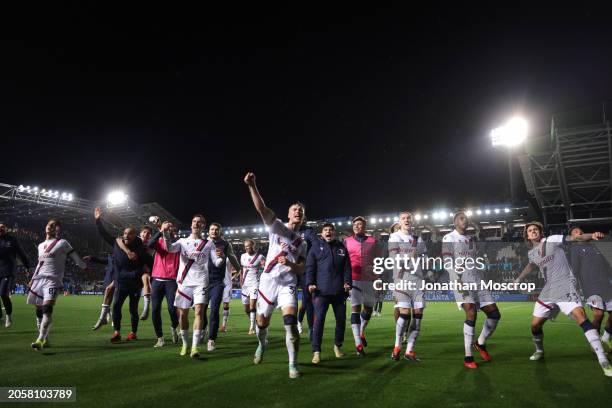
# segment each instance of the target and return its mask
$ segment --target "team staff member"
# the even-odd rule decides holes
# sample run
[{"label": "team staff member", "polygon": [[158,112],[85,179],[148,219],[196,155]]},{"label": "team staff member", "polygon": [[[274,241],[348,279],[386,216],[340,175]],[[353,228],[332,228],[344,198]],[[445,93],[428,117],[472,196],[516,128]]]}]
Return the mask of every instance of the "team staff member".
[{"label": "team staff member", "polygon": [[[29,268],[29,264],[26,256],[19,244],[16,238],[11,235],[7,234],[7,229],[6,224],[0,222],[0,296],[6,312],[5,323],[5,327],[9,328],[12,324],[11,316],[12,314],[12,303],[10,298],[10,294],[15,278],[16,260],[18,256],[26,269],[26,273]],[[0,319],[2,315],[1,308],[0,308]]]},{"label": "team staff member", "polygon": [[[178,288],[176,280],[179,266],[180,252],[168,252],[161,229],[151,238],[148,244],[149,249],[155,250],[153,267],[151,278],[152,321],[157,338],[157,342],[154,347],[163,347],[165,344],[162,327],[161,308],[164,296],[166,298],[168,311],[171,322],[171,331],[173,343],[178,343],[178,314],[175,305],[175,296]],[[174,225],[170,222],[166,221],[160,226],[172,236],[174,236]]]},{"label": "team staff member", "polygon": [[208,301],[203,308],[203,330],[206,330],[207,320],[206,316],[208,304],[210,304],[210,324],[207,351],[214,351],[216,346],[216,342],[219,326],[219,311],[223,296],[225,285],[226,266],[225,261],[227,258],[234,267],[236,271],[240,271],[240,264],[235,255],[231,244],[221,238],[221,225],[217,223],[211,223],[209,230],[209,241],[213,243],[215,250],[211,251],[211,255],[208,261],[209,282],[207,290],[208,291],[207,298]]},{"label": "team staff member", "polygon": [[344,339],[346,323],[346,299],[352,285],[351,266],[346,247],[335,238],[335,228],[333,224],[325,223],[322,230],[322,239],[312,245],[306,261],[306,280],[309,292],[313,295],[313,301],[315,317],[312,336],[313,364],[318,364],[320,360],[321,347],[325,318],[330,304],[333,309],[336,321],[334,349],[335,356],[340,359],[344,354],[341,349]]},{"label": "team staff member", "polygon": [[115,275],[114,280],[116,285],[115,290],[113,308],[113,324],[115,331],[111,339],[112,344],[121,341],[120,333],[122,316],[121,309],[125,300],[129,297],[129,305],[132,330],[128,336],[127,340],[137,340],[136,334],[139,320],[138,309],[139,300],[142,289],[142,279],[143,269],[145,265],[152,269],[153,260],[142,243],[141,239],[136,234],[136,230],[131,227],[125,228],[122,237],[122,242],[132,254],[128,255],[120,246],[114,237],[107,232],[102,223],[102,208],[96,208],[94,215],[99,233],[106,242],[113,247],[112,255],[115,263],[114,271]]}]

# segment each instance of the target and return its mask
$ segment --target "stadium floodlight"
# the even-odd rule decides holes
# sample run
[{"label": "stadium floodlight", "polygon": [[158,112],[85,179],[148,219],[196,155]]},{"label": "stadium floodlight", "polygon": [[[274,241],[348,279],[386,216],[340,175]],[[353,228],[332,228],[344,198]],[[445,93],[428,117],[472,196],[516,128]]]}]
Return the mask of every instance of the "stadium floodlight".
[{"label": "stadium floodlight", "polygon": [[510,213],[510,209],[509,208],[505,208],[504,211],[506,213]]},{"label": "stadium floodlight", "polygon": [[417,213],[414,217],[416,221],[419,221],[421,219],[421,215]]},{"label": "stadium floodlight", "polygon": [[479,208],[476,212],[477,215],[481,215],[482,213],[482,212]]},{"label": "stadium floodlight", "polygon": [[270,229],[267,225],[265,228],[266,233],[267,231],[268,233]]},{"label": "stadium floodlight", "polygon": [[18,188],[18,189],[20,192],[24,191],[25,187],[23,185],[19,185]]},{"label": "stadium floodlight", "polygon": [[342,222],[340,220],[338,223],[338,226],[342,226]]},{"label": "stadium floodlight", "polygon": [[485,214],[489,215],[491,212],[489,209],[486,209],[485,212]]},{"label": "stadium floodlight", "polygon": [[376,224],[377,221],[375,217],[371,217],[370,219],[370,223],[372,224]]},{"label": "stadium floodlight", "polygon": [[472,212],[471,210],[467,210],[465,213],[466,216],[471,217],[473,213]]},{"label": "stadium floodlight", "polygon": [[111,205],[120,205],[126,202],[128,197],[123,191],[116,190],[108,194],[107,199],[108,203]]},{"label": "stadium floodlight", "polygon": [[394,222],[398,222],[399,221],[399,217],[395,216],[393,219]]},{"label": "stadium floodlight", "polygon": [[246,229],[242,229],[241,233],[242,231],[242,233],[246,233]]},{"label": "stadium floodlight", "polygon": [[434,212],[432,216],[434,220],[435,219],[438,219],[438,213],[436,212]]},{"label": "stadium floodlight", "polygon": [[494,209],[495,214],[499,214],[500,212],[500,210],[496,208],[495,211]]},{"label": "stadium floodlight", "polygon": [[380,218],[379,217],[378,222],[382,222],[381,223],[384,221],[382,220],[384,219]]},{"label": "stadium floodlight", "polygon": [[386,217],[385,221],[388,222],[392,221],[391,220],[391,218],[390,217]]},{"label": "stadium floodlight", "polygon": [[426,219],[428,219],[428,215],[426,214],[424,214],[423,218]]},{"label": "stadium floodlight", "polygon": [[490,133],[492,144],[494,146],[505,146],[509,148],[520,145],[526,140],[528,129],[528,123],[524,118],[518,117],[513,117],[505,124],[492,130]]}]

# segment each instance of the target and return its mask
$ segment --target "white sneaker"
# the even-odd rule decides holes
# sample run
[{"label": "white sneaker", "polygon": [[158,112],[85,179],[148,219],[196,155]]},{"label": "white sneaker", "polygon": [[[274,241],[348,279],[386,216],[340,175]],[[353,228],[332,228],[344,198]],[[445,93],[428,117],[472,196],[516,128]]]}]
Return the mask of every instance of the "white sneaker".
[{"label": "white sneaker", "polygon": [[12,320],[10,315],[6,315],[5,318],[5,327],[8,328],[12,326]]},{"label": "white sneaker", "polygon": [[299,321],[297,325],[298,331],[299,332],[297,333],[302,334],[303,331],[302,326],[302,325]]},{"label": "white sneaker", "polygon": [[315,352],[313,353],[312,364],[319,364],[321,359],[320,358],[320,352]]},{"label": "white sneaker", "polygon": [[298,378],[302,375],[301,374],[297,368],[297,366],[295,365],[290,365],[289,368],[289,378],[293,379]]},{"label": "white sneaker", "polygon": [[161,338],[158,338],[157,343],[152,347],[157,348],[164,347],[165,345],[165,341],[163,337],[159,337]]},{"label": "white sneaker", "polygon": [[600,363],[600,364],[604,372],[604,375],[610,377],[612,377],[612,367],[609,362],[605,361],[606,362]]},{"label": "white sneaker", "polygon": [[338,358],[341,358],[346,355],[345,354],[339,346],[335,345],[334,346],[334,353],[337,359]]},{"label": "white sneaker", "polygon": [[213,340],[208,340],[207,349],[207,351],[211,352],[215,350],[215,341]]},{"label": "white sneaker", "polygon": [[530,358],[531,361],[536,361],[540,360],[544,358],[544,352],[542,351],[536,351]]}]

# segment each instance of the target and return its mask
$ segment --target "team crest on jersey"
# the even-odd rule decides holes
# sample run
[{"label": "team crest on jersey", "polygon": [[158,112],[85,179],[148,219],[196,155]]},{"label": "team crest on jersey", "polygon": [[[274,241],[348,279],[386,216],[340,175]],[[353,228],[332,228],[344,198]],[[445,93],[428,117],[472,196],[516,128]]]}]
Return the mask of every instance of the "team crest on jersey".
[{"label": "team crest on jersey", "polygon": [[338,255],[341,256],[345,256],[346,254],[344,249],[343,248],[339,248],[338,251]]}]

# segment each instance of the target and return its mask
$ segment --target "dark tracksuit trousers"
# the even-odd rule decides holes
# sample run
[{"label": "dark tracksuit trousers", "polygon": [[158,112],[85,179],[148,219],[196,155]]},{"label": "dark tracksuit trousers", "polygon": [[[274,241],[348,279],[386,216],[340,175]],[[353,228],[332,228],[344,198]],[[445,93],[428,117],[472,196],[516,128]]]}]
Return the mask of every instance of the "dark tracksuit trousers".
[{"label": "dark tracksuit trousers", "polygon": [[[222,282],[218,282],[209,287],[208,292],[208,306],[210,310],[210,326],[208,340],[216,340],[219,327],[220,306],[222,302],[223,292],[226,285]],[[208,323],[207,313],[205,309],[203,312],[203,330],[205,330]]]},{"label": "dark tracksuit trousers", "polygon": [[153,277],[151,285],[152,317],[152,321],[157,338],[163,337],[161,310],[164,297],[166,298],[168,311],[171,321],[171,327],[175,328],[179,325],[177,311],[174,305],[175,297],[177,289],[177,285],[176,280],[160,280]]},{"label": "dark tracksuit trousers", "polygon": [[313,296],[314,314],[314,324],[312,336],[312,348],[313,352],[320,352],[326,315],[331,304],[335,317],[336,323],[334,344],[337,346],[342,346],[344,339],[346,323],[346,297],[343,293],[336,295],[317,295]]},{"label": "dark tracksuit trousers", "polygon": [[113,312],[112,319],[113,317],[113,322],[114,330],[119,331],[121,330],[122,311],[121,310],[125,301],[129,296],[129,307],[131,318],[131,322],[132,332],[136,333],[137,332],[139,320],[138,305],[142,289],[142,282],[138,283],[139,282],[118,282],[114,294],[114,299],[112,308]]}]

